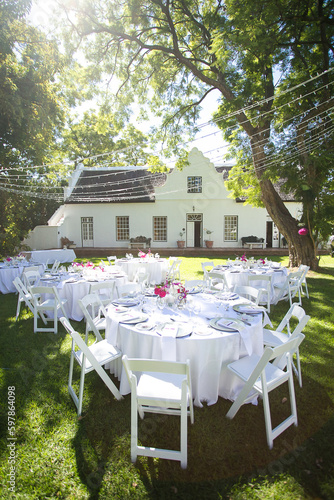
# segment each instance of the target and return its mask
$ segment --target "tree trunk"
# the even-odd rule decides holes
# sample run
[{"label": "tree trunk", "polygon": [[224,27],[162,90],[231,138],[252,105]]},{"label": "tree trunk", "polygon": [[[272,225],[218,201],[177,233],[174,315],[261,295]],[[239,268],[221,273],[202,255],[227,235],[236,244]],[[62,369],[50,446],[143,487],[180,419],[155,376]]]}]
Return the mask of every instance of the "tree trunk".
[{"label": "tree trunk", "polygon": [[309,235],[303,236],[298,233],[299,228],[298,222],[290,213],[270,180],[263,178],[263,174],[265,171],[265,153],[263,150],[263,145],[257,145],[252,143],[253,157],[253,162],[256,174],[259,180],[263,202],[266,208],[268,213],[279,230],[287,240],[289,248],[289,265],[292,267],[297,267],[301,264],[307,265],[313,270],[317,270],[318,266],[318,261],[316,253],[316,248],[310,236]]}]

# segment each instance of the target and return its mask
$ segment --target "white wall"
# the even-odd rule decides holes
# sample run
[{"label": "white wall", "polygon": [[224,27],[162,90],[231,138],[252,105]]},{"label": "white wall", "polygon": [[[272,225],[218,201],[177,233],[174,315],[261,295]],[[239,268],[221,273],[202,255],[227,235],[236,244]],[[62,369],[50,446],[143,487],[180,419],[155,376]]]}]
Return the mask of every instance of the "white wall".
[{"label": "white wall", "polygon": [[27,245],[33,250],[54,249],[59,248],[59,243],[58,226],[40,226],[35,227],[28,235],[26,239],[23,242],[23,244]]},{"label": "white wall", "polygon": [[[129,216],[130,232],[130,237],[143,236],[153,238],[153,216],[167,216],[167,242],[151,242],[152,248],[176,247],[180,232],[183,228],[187,228],[187,214],[202,214],[202,223],[201,246],[205,246],[204,240],[209,238],[204,232],[204,228],[214,231],[210,237],[214,242],[214,247],[241,247],[241,237],[253,235],[266,239],[266,222],[270,219],[265,209],[252,207],[236,201],[229,197],[229,192],[225,189],[223,175],[217,172],[213,164],[195,148],[189,154],[189,165],[181,171],[175,170],[167,176],[165,184],[155,189],[155,202],[145,203],[101,203],[73,204],[65,205],[50,219],[49,223],[60,224],[57,228],[58,238],[51,244],[56,247],[62,236],[74,241],[78,248],[82,246],[81,235],[81,217],[93,217],[94,247],[127,247],[127,241],[116,241],[116,216]],[[238,216],[238,242],[224,242],[224,215]],[[189,176],[202,176],[202,193],[187,193],[187,177]],[[38,248],[51,248],[50,242],[51,238],[44,238],[41,231],[41,240],[38,244]],[[296,217],[301,204],[288,202],[287,206],[291,213]],[[188,222],[189,232],[194,227]],[[32,246],[37,249],[37,242]],[[187,234],[183,237],[187,242]]]}]

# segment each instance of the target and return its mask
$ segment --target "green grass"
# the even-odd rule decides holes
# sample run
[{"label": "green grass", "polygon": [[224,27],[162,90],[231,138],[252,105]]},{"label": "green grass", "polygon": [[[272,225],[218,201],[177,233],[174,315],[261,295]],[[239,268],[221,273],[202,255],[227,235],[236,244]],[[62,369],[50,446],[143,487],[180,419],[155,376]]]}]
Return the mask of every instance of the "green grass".
[{"label": "green grass", "polygon": [[[231,404],[220,397],[216,405],[195,409],[195,424],[188,427],[188,468],[184,471],[177,462],[140,457],[135,465],[130,462],[130,395],[117,402],[97,375],[91,373],[86,377],[82,419],[77,419],[74,405],[67,391],[70,340],[61,326],[58,335],[46,333],[34,334],[32,314],[26,312],[15,322],[16,295],[0,295],[1,381],[0,480],[2,487],[1,498],[10,498],[7,479],[10,470],[7,396],[9,386],[15,386],[16,487],[15,498],[22,499],[177,499],[292,499],[334,499],[333,445],[334,441],[334,369],[333,364],[334,324],[333,302],[334,296],[334,259],[323,255],[319,272],[309,274],[308,283],[311,299],[303,299],[303,306],[311,319],[304,331],[306,337],[301,348],[303,387],[295,383],[299,422],[298,427],[291,427],[275,440],[273,450],[269,450],[266,443],[262,406],[243,406],[232,421],[224,418]],[[178,446],[179,424],[177,417],[147,416],[140,424],[141,442],[164,446]],[[208,258],[183,258],[181,270],[183,279],[203,277],[200,263]],[[288,408],[283,402],[286,391],[284,387],[272,394],[272,413],[280,419]],[[271,318],[275,327],[289,307],[285,301],[272,308]],[[72,322],[75,328],[83,332],[84,324]],[[281,258],[283,265],[287,265],[287,258]],[[98,263],[100,258],[90,259]]]}]

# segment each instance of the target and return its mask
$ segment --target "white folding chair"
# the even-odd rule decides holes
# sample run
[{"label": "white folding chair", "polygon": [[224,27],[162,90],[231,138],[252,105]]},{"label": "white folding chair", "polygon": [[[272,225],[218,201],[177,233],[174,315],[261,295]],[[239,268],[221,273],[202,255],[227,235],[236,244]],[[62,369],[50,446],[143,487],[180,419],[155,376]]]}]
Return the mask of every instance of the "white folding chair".
[{"label": "white folding chair", "polygon": [[81,299],[78,300],[78,304],[84,315],[85,320],[86,324],[86,343],[87,341],[89,332],[93,331],[98,340],[102,340],[102,337],[100,333],[101,330],[105,330],[106,326],[106,311],[102,302],[97,294],[93,293],[87,295]]},{"label": "white folding chair", "polygon": [[[130,359],[124,355],[122,359],[131,388],[131,460],[135,462],[138,455],[161,458],[180,461],[182,469],[187,467],[187,418],[189,415],[192,424],[194,419],[189,360],[185,363],[164,361],[148,359]],[[142,419],[145,413],[159,413],[171,415],[179,415],[181,420],[180,445],[180,451],[176,450],[161,449],[152,447],[138,446],[138,412]]]},{"label": "white folding chair", "polygon": [[[264,412],[267,441],[270,450],[273,446],[273,440],[289,427],[293,424],[297,426],[298,422],[293,378],[292,357],[295,352],[304,338],[304,334],[299,335],[280,346],[274,348],[266,347],[262,357],[254,354],[250,356],[246,356],[228,365],[228,369],[245,383],[239,394],[226,415],[228,418],[232,419],[243,404],[251,401],[257,395],[262,396]],[[272,427],[269,400],[269,392],[288,381],[291,415],[273,429]]]},{"label": "white folding chair", "polygon": [[[301,291],[304,296],[306,293],[306,297],[309,298],[309,294],[307,284],[306,277],[310,267],[306,265],[300,265],[298,269],[298,271],[300,271],[303,273],[301,277],[300,284]],[[305,288],[305,292],[304,294],[303,285]]]},{"label": "white folding chair", "polygon": [[266,295],[266,289],[251,287],[252,286],[240,286],[236,285],[234,288],[234,292],[257,305],[259,305],[261,301],[262,297],[262,295]]},{"label": "white folding chair", "polygon": [[301,297],[300,282],[301,277],[302,273],[302,271],[290,272],[283,283],[274,283],[274,290],[275,294],[274,299],[274,304],[276,304],[281,300],[289,300],[290,304],[290,308],[292,306],[293,298],[298,294],[298,304],[301,305],[302,303]]},{"label": "white folding chair", "polygon": [[29,290],[31,286],[37,285],[39,283],[41,276],[38,270],[28,270],[24,272],[23,271],[22,276],[25,287]]},{"label": "white folding chair", "polygon": [[[261,303],[266,304],[266,309],[269,314],[270,312],[271,293],[272,287],[272,275],[254,275],[252,274],[248,276],[248,285],[255,288],[262,290],[262,294]],[[265,282],[265,285],[262,283]]]},{"label": "white folding chair", "polygon": [[94,293],[98,295],[101,300],[101,301],[105,306],[111,303],[111,302],[114,298],[115,294],[115,281],[104,281],[106,282],[91,283],[90,285],[89,294],[90,294]]},{"label": "white folding chair", "polygon": [[[214,266],[214,262],[212,261],[208,261],[204,262],[201,262],[201,266],[204,274],[203,279],[204,280],[208,280],[207,273],[213,270]],[[209,268],[211,269],[208,269]]]},{"label": "white folding chair", "polygon": [[230,289],[226,277],[224,273],[216,272],[214,272],[210,271],[212,272],[207,272],[207,279],[209,282],[209,287],[213,290],[217,290],[224,291],[222,290],[229,291]]},{"label": "white folding chair", "polygon": [[141,291],[141,285],[142,284],[130,282],[132,283],[127,283],[122,285],[118,285],[116,286],[118,295],[119,298],[123,296],[140,293]]},{"label": "white folding chair", "polygon": [[[32,296],[34,319],[34,332],[52,332],[56,334],[58,331],[58,311],[61,310],[63,315],[67,318],[66,311],[65,313],[64,304],[68,301],[65,299],[60,299],[56,288],[47,286],[33,286],[29,289]],[[39,317],[41,318],[45,326],[39,327],[38,322]],[[47,327],[47,322],[53,322],[53,327]],[[54,317],[48,317],[48,313],[52,315]]]},{"label": "white folding chair", "polygon": [[52,266],[50,272],[52,273],[56,273],[59,267],[60,263],[60,261],[55,260],[55,261]]},{"label": "white folding chair", "polygon": [[171,261],[171,265],[168,270],[166,278],[168,280],[172,280],[179,279],[180,281],[181,277],[180,268],[182,261],[181,259],[174,259]]},{"label": "white folding chair", "polygon": [[[95,370],[118,401],[123,399],[119,391],[102,367],[115,360],[121,356],[121,351],[116,347],[104,340],[97,341],[93,344],[88,346],[79,333],[74,330],[69,322],[66,318],[62,317],[60,320],[65,328],[72,338],[72,343],[68,387],[69,392],[76,406],[78,416],[80,416],[82,411],[82,407],[84,384],[85,374]],[[72,385],[73,376],[74,358],[81,368],[81,372],[79,390],[79,395],[78,397]]]},{"label": "white folding chair", "polygon": [[24,284],[19,277],[17,277],[13,280],[13,284],[18,292],[18,297],[16,315],[16,320],[18,319],[20,312],[21,304],[24,304],[23,303],[29,308],[32,313],[34,313],[33,305],[32,300],[32,295],[27,289]]},{"label": "white folding chair", "polygon": [[[290,339],[294,338],[300,334],[310,319],[310,316],[305,313],[304,309],[297,304],[293,304],[278,326],[276,330],[272,330],[264,328],[263,331],[263,340],[265,346],[275,347],[284,344]],[[302,387],[302,380],[299,348],[296,349],[296,358],[297,368],[292,359],[292,366],[298,378],[300,387]],[[290,322],[293,317],[298,322],[292,332]]]},{"label": "white folding chair", "polygon": [[109,265],[112,265],[116,263],[114,262],[118,259],[117,258],[116,256],[108,256],[107,259],[109,263]]}]

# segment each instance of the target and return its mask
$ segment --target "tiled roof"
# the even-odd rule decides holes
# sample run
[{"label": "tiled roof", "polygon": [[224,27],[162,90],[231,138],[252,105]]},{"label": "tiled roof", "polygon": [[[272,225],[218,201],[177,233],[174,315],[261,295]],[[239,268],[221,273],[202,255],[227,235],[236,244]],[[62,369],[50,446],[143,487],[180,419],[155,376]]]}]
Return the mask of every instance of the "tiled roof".
[{"label": "tiled roof", "polygon": [[106,169],[91,170],[87,169],[82,170],[73,190],[64,203],[108,203],[155,202],[155,188],[164,184],[167,178],[165,173],[158,173],[154,174],[143,169],[127,170],[114,168],[116,170]]}]

